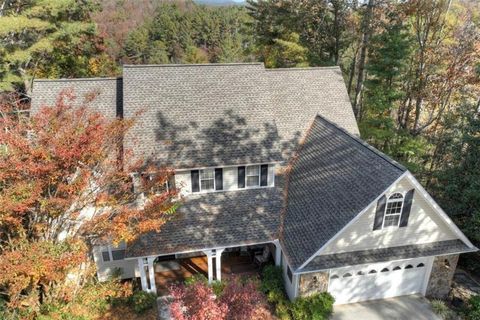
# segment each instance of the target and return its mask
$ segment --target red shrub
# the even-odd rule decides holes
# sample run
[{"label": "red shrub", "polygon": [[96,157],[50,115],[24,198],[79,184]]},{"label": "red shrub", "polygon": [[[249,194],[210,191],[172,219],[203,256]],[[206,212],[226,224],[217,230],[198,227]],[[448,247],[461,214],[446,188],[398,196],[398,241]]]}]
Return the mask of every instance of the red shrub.
[{"label": "red shrub", "polygon": [[227,283],[220,297],[215,296],[211,287],[203,282],[198,281],[190,285],[181,285],[170,287],[170,293],[173,298],[170,308],[171,315],[173,319],[182,320],[233,320],[270,319],[272,318],[268,311],[266,300],[263,294],[258,291],[258,285],[256,281],[250,279],[245,281],[236,277],[230,279]]}]

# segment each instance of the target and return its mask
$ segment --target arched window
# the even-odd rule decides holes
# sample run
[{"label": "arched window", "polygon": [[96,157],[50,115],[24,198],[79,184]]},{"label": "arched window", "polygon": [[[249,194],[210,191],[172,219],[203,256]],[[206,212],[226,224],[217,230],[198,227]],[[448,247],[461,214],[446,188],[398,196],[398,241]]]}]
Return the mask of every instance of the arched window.
[{"label": "arched window", "polygon": [[405,269],[411,269],[414,267],[410,264],[406,266]]},{"label": "arched window", "polygon": [[353,274],[347,273],[343,275],[344,278],[349,277],[353,276],[351,275]]},{"label": "arched window", "polygon": [[377,273],[377,271],[372,269],[373,270],[369,271],[369,274],[373,274]]},{"label": "arched window", "polygon": [[364,275],[364,272],[363,271],[359,271],[358,270],[357,275]]},{"label": "arched window", "polygon": [[417,265],[417,268],[420,268],[425,266],[424,263],[421,263]]},{"label": "arched window", "polygon": [[393,268],[393,271],[401,270],[401,267],[399,266],[397,266]]},{"label": "arched window", "polygon": [[389,196],[386,205],[384,219],[383,223],[383,227],[399,227],[400,218],[403,206],[404,200],[404,196],[400,193],[394,193]]},{"label": "arched window", "polygon": [[331,279],[336,279],[340,277],[337,275],[333,275],[332,274]]},{"label": "arched window", "polygon": [[388,268],[384,268],[380,271],[383,272],[387,272],[390,270]]}]

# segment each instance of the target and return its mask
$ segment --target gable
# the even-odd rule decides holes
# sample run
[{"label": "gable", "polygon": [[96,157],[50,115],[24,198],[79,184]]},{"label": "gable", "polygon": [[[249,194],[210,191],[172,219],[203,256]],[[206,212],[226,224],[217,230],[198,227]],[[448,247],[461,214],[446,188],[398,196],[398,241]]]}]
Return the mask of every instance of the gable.
[{"label": "gable", "polygon": [[392,227],[373,231],[373,227],[377,203],[372,203],[362,215],[351,225],[346,228],[334,241],[327,245],[321,253],[322,255],[335,253],[366,250],[408,245],[423,244],[458,239],[458,237],[451,229],[444,220],[432,207],[422,195],[420,190],[416,188],[407,176],[405,176],[386,191],[387,196],[395,192],[406,193],[408,190],[415,189],[410,215],[407,226],[402,228]]}]

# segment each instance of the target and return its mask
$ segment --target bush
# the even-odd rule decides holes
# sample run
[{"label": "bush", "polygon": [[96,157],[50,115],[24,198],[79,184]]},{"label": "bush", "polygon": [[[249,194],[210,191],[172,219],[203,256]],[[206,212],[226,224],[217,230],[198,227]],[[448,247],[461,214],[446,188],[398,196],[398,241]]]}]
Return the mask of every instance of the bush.
[{"label": "bush", "polygon": [[436,299],[432,301],[431,300],[431,304],[433,311],[443,319],[448,319],[451,313],[450,309],[448,307],[445,303],[445,302],[441,300]]},{"label": "bush", "polygon": [[312,295],[308,297],[304,297],[298,298],[292,303],[291,310],[292,315],[293,319],[298,320],[325,320],[329,318],[333,311],[333,307],[334,299],[330,294],[326,292],[321,293]]},{"label": "bush", "polygon": [[279,267],[272,265],[268,265],[263,268],[262,273],[262,278],[261,289],[266,295],[270,292],[283,292],[284,290],[282,271],[281,267]]},{"label": "bush", "polygon": [[137,291],[132,295],[130,299],[130,303],[134,309],[137,314],[141,314],[148,310],[152,308],[156,302],[156,295],[152,293],[148,293],[143,291]]},{"label": "bush", "polygon": [[278,303],[275,307],[275,312],[277,317],[281,320],[291,320],[292,318],[290,312],[291,307],[291,303],[287,300],[285,298],[285,300]]},{"label": "bush", "polygon": [[255,279],[245,279],[237,277],[232,277],[226,282],[221,283],[219,282],[209,285],[198,276],[193,279],[189,279],[184,285],[175,285],[170,288],[170,294],[173,298],[170,308],[170,313],[174,319],[181,320],[206,319],[196,317],[199,315],[209,315],[207,319],[227,320],[270,319],[267,305],[264,294],[258,290],[258,281]]},{"label": "bush", "polygon": [[477,296],[473,296],[469,299],[468,304],[469,305],[466,312],[466,319],[469,320],[480,320],[480,296],[476,295]]}]

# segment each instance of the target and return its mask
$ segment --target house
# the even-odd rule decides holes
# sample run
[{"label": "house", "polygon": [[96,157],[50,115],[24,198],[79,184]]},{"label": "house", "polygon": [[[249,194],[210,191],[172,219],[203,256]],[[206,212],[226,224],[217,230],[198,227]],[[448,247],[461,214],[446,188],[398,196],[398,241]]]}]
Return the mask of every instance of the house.
[{"label": "house", "polygon": [[261,63],[240,64],[172,65],[126,65],[121,78],[42,80],[34,81],[32,108],[34,113],[41,105],[52,103],[59,90],[72,87],[79,97],[95,90],[98,96],[90,106],[109,117],[137,117],[137,122],[125,138],[124,147],[153,162],[175,168],[174,186],[180,188],[185,201],[176,214],[160,231],[141,235],[137,241],[127,246],[99,246],[94,249],[99,279],[105,279],[116,269],[121,269],[124,278],[140,278],[143,290],[157,292],[156,273],[164,271],[178,272],[180,259],[200,257],[205,261],[209,281],[221,280],[226,255],[254,248],[269,248],[276,264],[282,267],[286,290],[291,299],[316,292],[329,291],[339,304],[418,293],[434,297],[442,297],[448,294],[459,254],[477,250],[407,169],[361,140],[340,69],[336,67],[267,70]]}]

